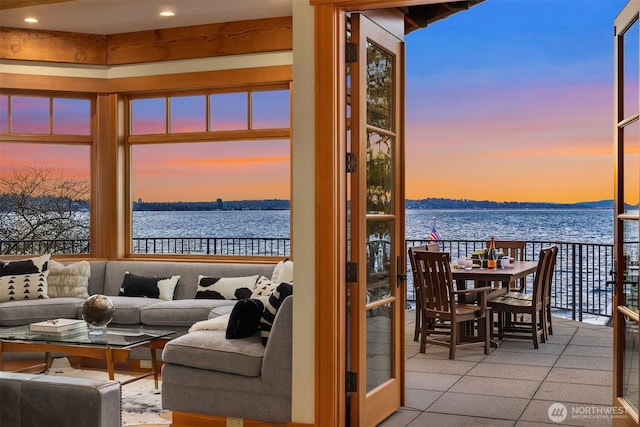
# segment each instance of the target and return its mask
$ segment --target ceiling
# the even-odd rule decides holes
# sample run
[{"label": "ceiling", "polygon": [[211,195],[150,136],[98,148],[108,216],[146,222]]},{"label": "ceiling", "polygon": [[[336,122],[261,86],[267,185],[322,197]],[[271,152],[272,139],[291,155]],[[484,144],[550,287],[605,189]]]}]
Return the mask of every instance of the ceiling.
[{"label": "ceiling", "polygon": [[[157,29],[179,27],[215,23],[266,18],[292,15],[292,0],[226,0],[0,0],[0,27],[22,28],[106,35]],[[170,10],[176,13],[174,17],[162,17],[158,14],[164,10]],[[28,24],[23,21],[28,16],[34,16],[40,21],[36,24]]]}]

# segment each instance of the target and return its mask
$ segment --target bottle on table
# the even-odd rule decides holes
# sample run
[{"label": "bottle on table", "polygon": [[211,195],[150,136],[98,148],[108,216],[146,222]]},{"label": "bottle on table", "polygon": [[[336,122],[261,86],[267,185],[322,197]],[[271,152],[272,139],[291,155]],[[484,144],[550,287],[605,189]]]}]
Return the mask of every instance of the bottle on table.
[{"label": "bottle on table", "polygon": [[487,257],[487,267],[490,268],[496,268],[497,266],[497,253],[495,245],[495,240],[494,236],[491,236],[490,239],[488,252]]}]

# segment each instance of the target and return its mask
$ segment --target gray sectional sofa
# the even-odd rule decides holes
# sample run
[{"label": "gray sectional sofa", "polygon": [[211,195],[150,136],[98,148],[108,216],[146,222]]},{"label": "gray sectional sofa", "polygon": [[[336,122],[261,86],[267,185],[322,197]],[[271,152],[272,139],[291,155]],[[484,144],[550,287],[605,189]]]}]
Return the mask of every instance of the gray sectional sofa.
[{"label": "gray sectional sofa", "polygon": [[[195,299],[199,275],[215,277],[235,277],[261,275],[271,279],[275,264],[261,264],[181,262],[108,260],[106,261],[90,261],[91,274],[88,283],[88,294],[103,294],[109,296],[114,303],[115,311],[111,326],[136,327],[141,325],[151,328],[176,330],[178,335],[187,331],[195,322],[229,312],[236,300]],[[54,318],[81,318],[81,309],[84,299],[76,297],[61,297],[57,298],[0,302],[0,327],[17,326]],[[174,299],[170,301],[141,297],[118,296],[126,272],[147,276],[164,276],[181,275],[174,292]]]},{"label": "gray sectional sofa", "polygon": [[[219,263],[109,260],[90,262],[91,274],[88,283],[88,294],[104,294],[111,298],[115,307],[115,313],[110,326],[127,327],[140,327],[175,330],[176,334],[163,350],[162,387],[162,402],[165,409],[216,416],[240,418],[272,422],[286,422],[291,420],[291,380],[292,296],[282,297],[265,347],[259,332],[240,339],[227,339],[224,330],[200,330],[186,333],[195,322],[214,318],[231,312],[238,300],[194,299],[200,275],[227,278],[259,275],[271,279],[277,264]],[[85,298],[71,297],[59,297],[46,299],[0,302],[0,327],[10,327],[55,318],[81,318],[81,308]],[[172,300],[168,301],[153,298],[118,296],[126,272],[146,276],[168,276],[181,275]]]}]

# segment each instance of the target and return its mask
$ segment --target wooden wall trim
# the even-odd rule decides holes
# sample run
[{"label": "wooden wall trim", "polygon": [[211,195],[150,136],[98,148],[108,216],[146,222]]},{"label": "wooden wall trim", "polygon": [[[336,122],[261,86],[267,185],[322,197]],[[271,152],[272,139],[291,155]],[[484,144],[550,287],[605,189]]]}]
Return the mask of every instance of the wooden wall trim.
[{"label": "wooden wall trim", "polygon": [[91,65],[118,65],[235,55],[249,54],[292,50],[292,16],[231,22],[107,35],[102,35],[0,27],[0,59],[34,61]]},{"label": "wooden wall trim", "polygon": [[234,69],[175,74],[135,77],[113,78],[108,80],[108,91],[115,92],[139,93],[156,91],[202,89],[209,87],[222,87],[237,86],[258,85],[274,83],[289,83],[292,78],[292,65],[280,65],[278,66],[270,66],[250,68]]},{"label": "wooden wall trim", "polygon": [[95,78],[60,76],[36,75],[26,74],[0,73],[0,89],[7,89],[30,90],[51,90],[69,92],[96,93],[105,93],[108,89],[108,84],[107,79]]},{"label": "wooden wall trim", "polygon": [[105,65],[107,61],[107,37],[102,35],[27,29],[0,27],[0,59],[41,61],[61,63],[70,63],[90,65]]},{"label": "wooden wall trim", "polygon": [[292,16],[274,18],[231,22],[167,29],[118,34],[107,36],[107,65],[115,65],[185,59],[280,51],[290,51],[292,47]]},{"label": "wooden wall trim", "polygon": [[315,325],[316,347],[315,372],[316,393],[315,424],[321,426],[345,426],[346,402],[345,382],[346,360],[346,329],[345,250],[346,235],[345,202],[346,198],[345,147],[345,121],[344,66],[340,59],[344,57],[344,40],[339,39],[344,33],[344,13],[331,5],[321,5],[315,11],[316,57],[315,151],[316,165],[315,191],[316,205],[316,236],[323,236],[316,240],[316,308]]}]

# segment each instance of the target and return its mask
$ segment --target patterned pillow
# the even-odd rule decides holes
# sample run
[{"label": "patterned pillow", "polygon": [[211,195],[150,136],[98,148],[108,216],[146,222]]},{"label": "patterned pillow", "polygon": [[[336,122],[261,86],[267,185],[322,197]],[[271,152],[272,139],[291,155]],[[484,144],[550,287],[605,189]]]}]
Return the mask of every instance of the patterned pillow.
[{"label": "patterned pillow", "polygon": [[214,299],[239,300],[251,297],[259,277],[258,275],[241,277],[220,278],[203,276],[200,274],[195,296],[196,299]]},{"label": "patterned pillow", "polygon": [[288,283],[282,283],[273,291],[266,304],[260,320],[259,329],[263,345],[266,346],[275,318],[277,312],[285,298],[293,294],[293,286]]},{"label": "patterned pillow", "polygon": [[179,275],[167,277],[142,276],[126,272],[118,296],[140,297],[155,298],[169,301],[173,299],[174,290],[180,278]]},{"label": "patterned pillow", "polygon": [[49,265],[48,288],[48,295],[50,298],[65,297],[71,297],[88,298],[88,281],[91,273],[90,264],[86,261],[80,261],[66,265],[59,263],[54,260],[50,260]]},{"label": "patterned pillow", "polygon": [[226,339],[246,338],[258,332],[259,324],[265,305],[261,299],[253,299],[249,298],[238,301],[230,314],[228,325],[226,331]]},{"label": "patterned pillow", "polygon": [[267,278],[261,275],[255,286],[255,288],[251,296],[251,298],[265,297],[269,297],[275,289],[276,289],[277,285]]},{"label": "patterned pillow", "polygon": [[42,256],[23,260],[7,261],[0,260],[0,302],[4,302],[18,300],[41,299],[48,299],[48,285],[47,278],[49,273],[48,266],[50,255],[48,254]]},{"label": "patterned pillow", "polygon": [[272,274],[271,281],[276,284],[283,283],[293,283],[293,262],[287,258],[277,263]]}]

